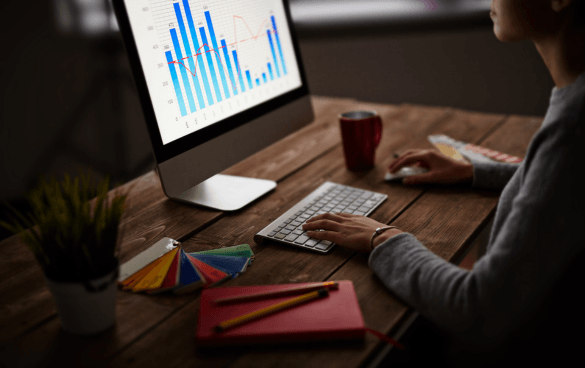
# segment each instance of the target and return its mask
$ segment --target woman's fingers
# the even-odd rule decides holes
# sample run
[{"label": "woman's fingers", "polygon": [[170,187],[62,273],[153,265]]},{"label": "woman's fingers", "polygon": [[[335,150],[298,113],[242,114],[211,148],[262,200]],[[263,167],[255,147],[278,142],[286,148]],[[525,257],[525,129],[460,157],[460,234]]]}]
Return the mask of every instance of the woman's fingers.
[{"label": "woman's fingers", "polygon": [[338,232],[341,230],[341,223],[326,219],[319,219],[314,221],[313,221],[303,224],[303,230],[307,231],[312,230],[326,230]]},{"label": "woman's fingers", "polygon": [[307,236],[308,236],[315,239],[322,240],[326,240],[330,241],[334,243],[340,243],[343,239],[343,235],[340,233],[332,231],[307,231]]},{"label": "woman's fingers", "polygon": [[418,151],[420,152],[413,153],[407,156],[399,158],[390,166],[390,173],[394,173],[401,169],[402,167],[411,165],[422,162],[427,164],[431,157],[430,152],[424,151]]},{"label": "woman's fingers", "polygon": [[351,214],[345,213],[343,213],[339,212],[341,213],[336,213],[337,216],[345,218],[350,218],[358,216],[358,215]]},{"label": "woman's fingers", "polygon": [[310,223],[319,220],[325,219],[335,221],[341,221],[342,219],[341,214],[339,213],[325,213],[313,217],[307,220],[306,223]]},{"label": "woman's fingers", "polygon": [[403,166],[401,166],[402,161],[407,157],[417,153],[421,151],[422,150],[416,149],[412,149],[407,151],[394,160],[389,167],[389,169],[392,173],[392,171],[396,166],[398,169]]}]

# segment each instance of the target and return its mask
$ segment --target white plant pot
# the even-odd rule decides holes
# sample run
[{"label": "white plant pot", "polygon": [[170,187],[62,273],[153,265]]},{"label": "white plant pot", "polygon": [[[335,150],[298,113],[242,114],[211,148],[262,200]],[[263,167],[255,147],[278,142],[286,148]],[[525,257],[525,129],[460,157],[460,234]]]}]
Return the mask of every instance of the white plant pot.
[{"label": "white plant pot", "polygon": [[112,326],[115,321],[115,313],[117,290],[116,281],[118,273],[118,265],[115,269],[106,275],[86,282],[58,282],[45,277],[46,281],[55,301],[60,319],[64,330],[73,334],[82,335],[88,335],[100,332]]}]

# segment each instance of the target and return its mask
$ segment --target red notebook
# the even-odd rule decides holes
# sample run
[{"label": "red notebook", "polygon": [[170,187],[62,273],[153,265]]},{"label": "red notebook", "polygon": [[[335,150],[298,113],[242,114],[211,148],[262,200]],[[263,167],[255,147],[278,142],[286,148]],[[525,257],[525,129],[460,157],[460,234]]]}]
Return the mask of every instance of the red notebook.
[{"label": "red notebook", "polygon": [[214,288],[203,290],[200,300],[200,308],[196,335],[196,339],[201,346],[213,346],[231,344],[251,344],[277,342],[292,342],[316,340],[347,339],[363,338],[366,330],[353,285],[351,281],[339,281],[339,289],[330,291],[329,296],[311,301],[261,318],[227,330],[223,332],[215,332],[214,327],[219,323],[298,296],[294,295],[216,306],[214,300],[230,296],[243,295],[274,290],[280,290],[315,283]]}]

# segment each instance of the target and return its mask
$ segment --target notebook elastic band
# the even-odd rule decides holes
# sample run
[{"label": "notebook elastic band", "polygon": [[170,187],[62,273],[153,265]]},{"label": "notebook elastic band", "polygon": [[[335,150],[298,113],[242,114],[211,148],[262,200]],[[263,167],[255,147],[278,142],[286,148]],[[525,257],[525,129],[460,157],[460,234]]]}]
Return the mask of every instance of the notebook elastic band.
[{"label": "notebook elastic band", "polygon": [[392,345],[401,350],[404,350],[405,348],[402,344],[380,332],[367,327],[364,329],[368,332],[369,332],[375,336],[382,341],[383,341],[391,345]]}]

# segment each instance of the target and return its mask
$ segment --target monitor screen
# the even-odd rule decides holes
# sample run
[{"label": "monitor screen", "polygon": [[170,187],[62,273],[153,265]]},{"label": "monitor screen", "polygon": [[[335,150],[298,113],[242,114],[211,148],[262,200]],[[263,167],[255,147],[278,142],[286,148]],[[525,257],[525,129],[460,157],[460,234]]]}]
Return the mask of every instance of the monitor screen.
[{"label": "monitor screen", "polygon": [[156,159],[160,162],[217,136],[227,129],[231,129],[249,118],[231,119],[243,112],[251,111],[302,87],[304,83],[289,25],[290,19],[282,0],[176,0],[124,0],[125,8],[155,118],[161,146]]}]

